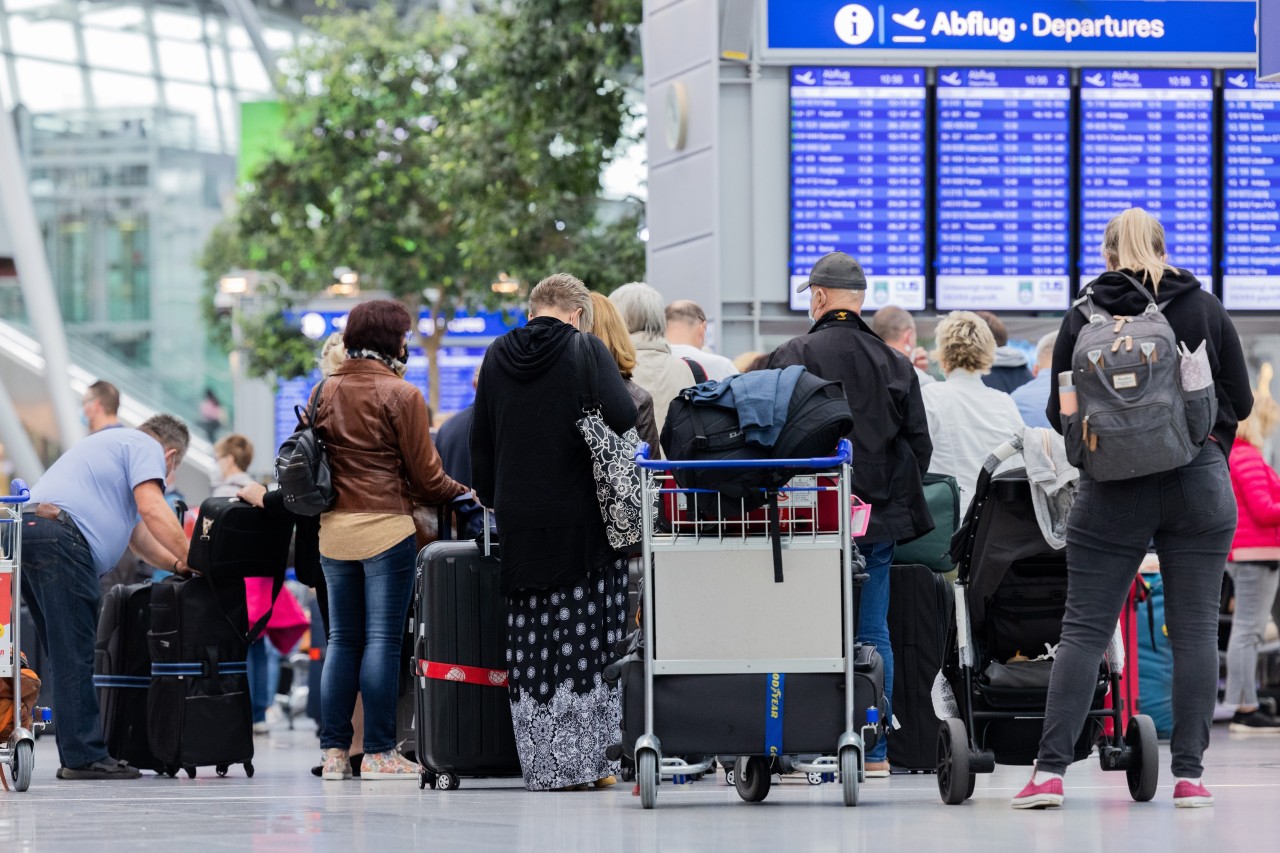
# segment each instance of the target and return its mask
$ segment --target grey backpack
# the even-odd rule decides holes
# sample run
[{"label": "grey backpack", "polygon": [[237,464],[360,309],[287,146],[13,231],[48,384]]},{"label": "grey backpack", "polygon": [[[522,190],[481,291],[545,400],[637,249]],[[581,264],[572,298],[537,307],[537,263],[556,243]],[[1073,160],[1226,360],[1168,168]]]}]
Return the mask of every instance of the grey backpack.
[{"label": "grey backpack", "polygon": [[1098,481],[1122,480],[1175,469],[1190,462],[1204,443],[1216,417],[1214,386],[1184,394],[1181,377],[1180,358],[1176,336],[1152,294],[1136,278],[1120,273],[1149,300],[1146,309],[1138,316],[1114,316],[1094,305],[1090,287],[1075,305],[1088,320],[1078,335],[1072,357],[1072,369],[1079,411],[1062,419],[1069,460]]}]

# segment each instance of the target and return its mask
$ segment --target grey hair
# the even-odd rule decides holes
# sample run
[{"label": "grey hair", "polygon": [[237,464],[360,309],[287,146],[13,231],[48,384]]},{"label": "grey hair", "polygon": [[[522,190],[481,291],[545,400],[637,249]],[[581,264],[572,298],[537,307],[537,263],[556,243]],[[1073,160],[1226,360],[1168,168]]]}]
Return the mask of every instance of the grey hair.
[{"label": "grey hair", "polygon": [[633,282],[621,286],[610,295],[610,299],[617,308],[623,319],[629,333],[643,333],[649,336],[664,337],[666,333],[666,306],[663,298],[657,290],[643,282]]},{"label": "grey hair", "polygon": [[1058,331],[1053,331],[1041,337],[1037,343],[1036,352],[1037,363],[1042,364],[1051,363],[1052,354],[1058,337]]},{"label": "grey hair", "polygon": [[887,305],[876,311],[871,323],[872,330],[883,340],[887,341],[899,339],[906,331],[915,329],[916,325],[913,316],[901,307],[891,305]]},{"label": "grey hair", "polygon": [[580,329],[588,330],[594,327],[594,314],[589,291],[581,280],[569,273],[554,273],[541,280],[530,293],[529,302],[529,314],[535,316],[539,313],[538,309],[550,307],[562,311],[571,312],[576,309],[581,309]]},{"label": "grey hair", "polygon": [[184,422],[175,416],[164,414],[159,414],[151,417],[141,424],[138,429],[151,435],[158,440],[166,450],[176,450],[180,459],[185,457],[190,443],[190,433]]}]

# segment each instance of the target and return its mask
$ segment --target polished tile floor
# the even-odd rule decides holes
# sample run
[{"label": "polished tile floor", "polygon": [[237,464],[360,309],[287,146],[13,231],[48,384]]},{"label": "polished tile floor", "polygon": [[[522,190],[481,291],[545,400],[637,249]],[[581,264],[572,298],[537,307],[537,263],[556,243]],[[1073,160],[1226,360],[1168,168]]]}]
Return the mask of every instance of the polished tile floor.
[{"label": "polished tile floor", "polygon": [[[932,775],[902,776],[866,782],[858,808],[843,808],[837,785],[813,787],[797,779],[777,783],[764,804],[746,804],[718,780],[680,786],[662,785],[656,810],[644,813],[627,785],[602,791],[530,794],[511,780],[466,780],[456,792],[419,791],[414,783],[322,783],[307,772],[317,755],[314,732],[282,731],[260,739],[256,778],[247,779],[238,767],[224,780],[205,769],[197,779],[162,779],[148,774],[136,782],[98,783],[56,781],[56,755],[50,738],[38,742],[36,778],[27,794],[0,793],[0,851],[208,850],[299,851],[494,850],[621,851],[739,850],[802,851],[1088,851],[1274,851],[1280,836],[1280,736],[1242,738],[1229,736],[1222,725],[1215,727],[1206,781],[1217,796],[1216,808],[1175,811],[1167,777],[1154,803],[1132,804],[1122,774],[1102,773],[1094,760],[1077,765],[1068,777],[1066,807],[1049,812],[1014,812],[1007,801],[1027,779],[1027,769],[1004,767],[979,779],[974,799],[960,808],[941,805]],[[1167,774],[1167,746],[1162,771]]]}]

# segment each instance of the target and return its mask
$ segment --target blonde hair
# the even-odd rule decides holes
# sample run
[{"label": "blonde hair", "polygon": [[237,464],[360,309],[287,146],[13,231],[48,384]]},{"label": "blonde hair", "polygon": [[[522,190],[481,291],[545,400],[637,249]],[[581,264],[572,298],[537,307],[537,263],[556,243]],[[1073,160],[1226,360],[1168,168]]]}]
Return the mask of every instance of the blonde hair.
[{"label": "blonde hair", "polygon": [[996,342],[991,330],[985,321],[975,313],[968,311],[953,311],[938,324],[935,331],[937,349],[933,356],[942,364],[944,372],[960,369],[981,373],[988,373],[994,361]]},{"label": "blonde hair", "polygon": [[1257,447],[1261,448],[1280,420],[1280,407],[1271,396],[1270,385],[1273,375],[1273,367],[1267,362],[1260,367],[1258,385],[1254,393],[1254,405],[1249,416],[1238,423],[1237,430],[1237,437]]},{"label": "blonde hair", "polygon": [[636,351],[620,314],[608,298],[599,293],[591,292],[590,297],[593,309],[593,324],[589,331],[604,342],[624,378],[630,378],[637,362]]},{"label": "blonde hair", "polygon": [[1112,268],[1129,270],[1148,280],[1153,290],[1157,290],[1164,273],[1176,271],[1167,261],[1165,233],[1162,224],[1143,208],[1133,207],[1124,211],[1109,222],[1105,229],[1102,246],[1103,254]]},{"label": "blonde hair", "polygon": [[346,352],[342,332],[333,332],[326,340],[322,347],[320,355],[317,360],[323,377],[327,377],[333,374],[342,364],[346,359]]}]

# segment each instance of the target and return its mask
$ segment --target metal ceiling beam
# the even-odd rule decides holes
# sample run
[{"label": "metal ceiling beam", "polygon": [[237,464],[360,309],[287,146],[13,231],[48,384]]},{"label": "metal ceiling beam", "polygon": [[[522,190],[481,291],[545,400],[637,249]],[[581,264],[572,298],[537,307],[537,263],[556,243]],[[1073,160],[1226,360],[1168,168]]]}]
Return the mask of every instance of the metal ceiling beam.
[{"label": "metal ceiling beam", "polygon": [[267,44],[263,35],[263,22],[252,0],[221,0],[230,15],[244,27],[265,70],[275,93],[279,95],[281,88],[275,53]]}]

